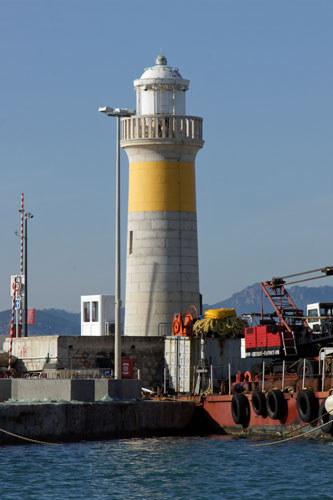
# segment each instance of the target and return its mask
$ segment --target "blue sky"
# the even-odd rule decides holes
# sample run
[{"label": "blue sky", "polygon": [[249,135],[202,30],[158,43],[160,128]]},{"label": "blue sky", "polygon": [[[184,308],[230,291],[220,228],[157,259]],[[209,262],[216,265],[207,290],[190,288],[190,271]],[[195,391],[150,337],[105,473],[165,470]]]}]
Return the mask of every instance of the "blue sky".
[{"label": "blue sky", "polygon": [[[170,65],[178,67],[182,76],[190,81],[186,113],[203,117],[205,146],[198,154],[196,166],[200,272],[200,284],[204,302],[214,303],[255,282],[286,274],[333,264],[332,201],[333,172],[332,168],[333,4],[330,0],[218,0],[194,1],[30,0],[0,0],[0,95],[1,235],[0,258],[0,310],[10,308],[9,275],[19,272],[19,240],[13,232],[19,228],[20,193],[25,192],[25,209],[35,215],[29,223],[29,244],[30,306],[39,308],[56,307],[78,312],[81,294],[114,292],[115,122],[98,113],[98,106],[135,107],[133,80],[139,77],[145,68],[151,66],[162,48]],[[122,272],[124,293],[127,203],[128,160],[122,152]],[[318,284],[333,284],[333,278],[329,279]]]}]

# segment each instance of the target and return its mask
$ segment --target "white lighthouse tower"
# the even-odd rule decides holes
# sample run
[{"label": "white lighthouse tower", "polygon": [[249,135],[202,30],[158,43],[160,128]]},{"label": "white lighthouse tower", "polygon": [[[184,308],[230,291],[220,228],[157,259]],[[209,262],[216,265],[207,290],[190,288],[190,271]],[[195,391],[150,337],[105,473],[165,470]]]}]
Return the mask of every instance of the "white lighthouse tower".
[{"label": "white lighthouse tower", "polygon": [[128,229],[125,319],[125,335],[140,336],[153,336],[165,334],[163,325],[171,325],[175,312],[186,312],[191,304],[198,308],[200,303],[198,261],[195,173],[195,158],[198,151],[203,145],[202,134],[202,118],[185,115],[185,93],[189,87],[189,81],[182,78],[177,68],[168,67],[166,58],[161,55],[156,58],[156,65],[146,69],[140,79],[133,81],[137,96],[137,116],[122,119],[122,136],[121,147],[125,149],[129,159],[129,184]]}]

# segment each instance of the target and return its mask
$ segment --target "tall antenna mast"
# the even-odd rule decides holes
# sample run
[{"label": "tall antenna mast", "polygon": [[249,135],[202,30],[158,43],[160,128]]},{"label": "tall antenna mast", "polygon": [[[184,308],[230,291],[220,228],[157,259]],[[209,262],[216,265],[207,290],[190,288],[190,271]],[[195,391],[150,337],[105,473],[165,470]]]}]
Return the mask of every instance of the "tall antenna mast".
[{"label": "tall antenna mast", "polygon": [[[21,235],[20,254],[20,274],[22,277],[23,273],[23,258],[24,238],[24,195],[22,192],[21,197]],[[19,324],[22,325],[22,308],[20,308],[20,317]]]}]

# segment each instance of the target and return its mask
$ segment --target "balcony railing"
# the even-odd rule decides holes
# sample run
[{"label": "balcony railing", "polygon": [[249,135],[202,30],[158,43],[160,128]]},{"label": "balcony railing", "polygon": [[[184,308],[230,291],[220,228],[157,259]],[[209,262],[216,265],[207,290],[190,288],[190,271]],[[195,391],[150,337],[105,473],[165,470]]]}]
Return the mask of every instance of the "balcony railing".
[{"label": "balcony railing", "polygon": [[202,118],[190,116],[152,115],[137,116],[122,118],[122,141],[134,141],[143,139],[162,140],[174,139],[180,141],[193,142],[202,141]]}]

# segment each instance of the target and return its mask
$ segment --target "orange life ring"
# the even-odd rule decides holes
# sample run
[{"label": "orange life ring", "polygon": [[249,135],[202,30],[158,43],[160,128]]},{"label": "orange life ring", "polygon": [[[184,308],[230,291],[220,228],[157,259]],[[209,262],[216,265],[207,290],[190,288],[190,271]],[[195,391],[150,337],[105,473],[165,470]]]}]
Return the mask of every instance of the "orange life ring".
[{"label": "orange life ring", "polygon": [[181,335],[182,333],[182,326],[181,315],[179,314],[175,316],[174,316],[172,328],[172,335]]},{"label": "orange life ring", "polygon": [[252,382],[252,376],[250,371],[246,371],[244,374],[244,380],[248,382]]}]

